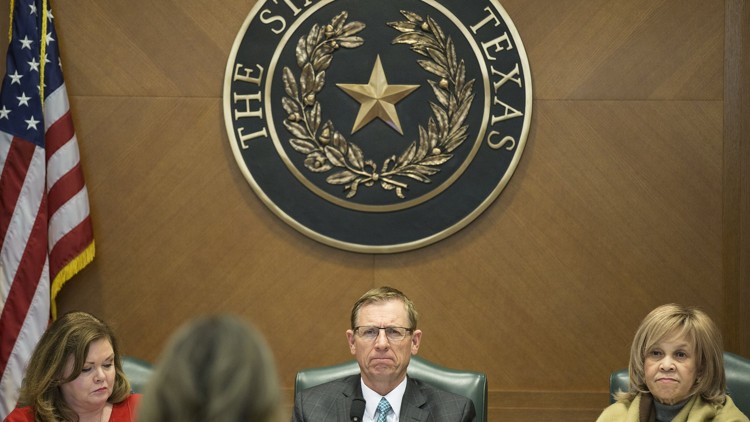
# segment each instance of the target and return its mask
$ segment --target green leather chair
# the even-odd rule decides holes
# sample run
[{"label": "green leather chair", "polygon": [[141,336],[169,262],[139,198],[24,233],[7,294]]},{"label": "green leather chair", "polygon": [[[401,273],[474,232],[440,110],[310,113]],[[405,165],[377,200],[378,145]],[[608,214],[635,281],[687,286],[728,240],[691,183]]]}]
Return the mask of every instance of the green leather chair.
[{"label": "green leather chair", "polygon": [[131,385],[132,392],[136,393],[143,394],[146,385],[153,370],[151,363],[141,359],[130,356],[123,356],[121,357],[123,369]]},{"label": "green leather chair", "polygon": [[[449,369],[430,362],[418,356],[411,356],[410,364],[407,370],[409,376],[422,381],[434,387],[470,398],[473,402],[477,413],[476,421],[486,422],[487,414],[488,389],[486,375],[480,372]],[[360,370],[357,362],[353,360],[344,363],[325,367],[303,369],[297,373],[295,384],[295,394],[300,391],[323,383],[351,375],[358,374]]]},{"label": "green leather chair", "polygon": [[[747,415],[750,415],[750,359],[731,353],[725,351],[724,356],[724,362],[727,387],[727,394],[731,396],[733,401],[740,410]],[[611,373],[610,378],[610,403],[614,402],[614,394],[619,391],[627,391],[629,387],[629,376],[627,367]]]}]

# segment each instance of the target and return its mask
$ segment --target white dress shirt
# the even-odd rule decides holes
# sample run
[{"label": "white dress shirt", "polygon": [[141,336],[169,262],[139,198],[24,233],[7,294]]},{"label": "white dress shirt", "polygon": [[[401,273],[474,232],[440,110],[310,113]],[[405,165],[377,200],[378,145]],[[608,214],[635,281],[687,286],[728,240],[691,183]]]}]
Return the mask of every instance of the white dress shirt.
[{"label": "white dress shirt", "polygon": [[364,381],[361,380],[361,385],[364,398],[366,402],[365,413],[363,417],[363,422],[376,422],[376,417],[377,407],[382,397],[385,397],[391,406],[391,410],[387,417],[387,422],[398,422],[399,418],[402,400],[406,389],[406,376],[400,384],[385,396],[382,396],[365,385]]}]

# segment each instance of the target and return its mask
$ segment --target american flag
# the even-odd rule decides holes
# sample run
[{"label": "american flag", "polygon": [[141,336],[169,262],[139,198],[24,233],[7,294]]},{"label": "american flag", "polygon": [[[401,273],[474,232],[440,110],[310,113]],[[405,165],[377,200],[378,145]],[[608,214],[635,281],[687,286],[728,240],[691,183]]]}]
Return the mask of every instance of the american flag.
[{"label": "american flag", "polygon": [[53,15],[48,0],[11,0],[11,31],[5,73],[0,94],[0,371],[0,419],[4,418],[15,406],[26,366],[36,344],[56,311],[54,299],[64,283],[94,258],[94,244],[87,192],[80,163],[79,152],[63,78]]}]

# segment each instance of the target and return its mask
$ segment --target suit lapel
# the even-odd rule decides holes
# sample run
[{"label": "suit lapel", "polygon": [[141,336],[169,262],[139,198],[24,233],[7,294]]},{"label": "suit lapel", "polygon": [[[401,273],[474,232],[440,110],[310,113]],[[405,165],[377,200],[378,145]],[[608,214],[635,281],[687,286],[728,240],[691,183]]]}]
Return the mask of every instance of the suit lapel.
[{"label": "suit lapel", "polygon": [[422,408],[426,403],[426,398],[419,388],[416,382],[412,379],[407,377],[407,386],[403,396],[400,414],[400,421],[418,421],[423,422],[428,420],[429,412]]},{"label": "suit lapel", "polygon": [[347,386],[342,393],[341,397],[336,401],[336,412],[338,421],[346,421],[350,420],[350,413],[352,402],[355,397],[362,397],[360,376],[352,376],[347,378]]}]

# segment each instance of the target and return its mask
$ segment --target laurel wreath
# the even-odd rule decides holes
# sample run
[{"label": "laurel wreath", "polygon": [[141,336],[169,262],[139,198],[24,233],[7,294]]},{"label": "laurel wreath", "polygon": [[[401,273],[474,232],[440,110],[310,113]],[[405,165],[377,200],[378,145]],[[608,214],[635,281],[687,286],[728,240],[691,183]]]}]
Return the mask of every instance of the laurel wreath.
[{"label": "laurel wreath", "polygon": [[400,12],[407,20],[387,24],[401,33],[393,39],[393,44],[405,44],[424,58],[417,61],[422,68],[439,77],[438,81],[428,80],[438,102],[430,104],[433,115],[429,118],[426,128],[419,125],[419,138],[398,155],[392,155],[384,161],[380,170],[375,162],[367,158],[358,146],[347,141],[329,119],[321,126],[321,107],[316,97],[325,84],[325,71],[330,67],[334,52],[342,48],[352,49],[363,45],[364,39],[356,35],[365,28],[365,24],[357,21],[346,23],[348,12],[342,12],[323,27],[315,23],[307,35],[300,38],[295,49],[297,65],[302,70],[298,81],[288,66],[283,68],[283,82],[286,96],[282,98],[282,105],[287,114],[283,124],[293,137],[289,141],[293,149],[305,155],[304,166],[313,172],[322,173],[338,170],[326,178],[327,184],[343,185],[347,198],[355,197],[360,186],[372,187],[377,183],[386,191],[394,190],[398,198],[405,199],[404,191],[409,188],[406,178],[423,183],[431,183],[430,177],[438,173],[441,166],[453,157],[453,151],[467,139],[468,126],[463,124],[468,115],[474,95],[473,90],[474,80],[467,81],[464,61],[457,58],[453,42],[429,15],[426,20],[411,11]]}]

